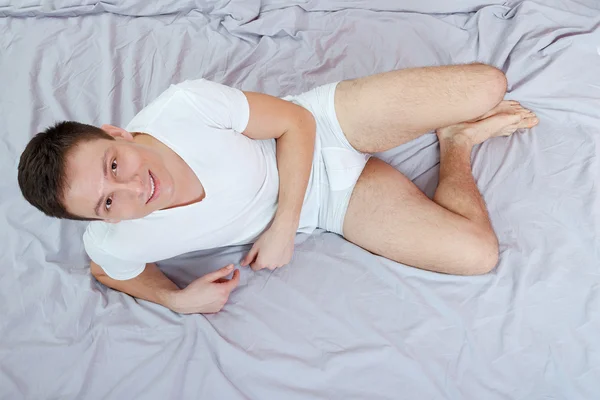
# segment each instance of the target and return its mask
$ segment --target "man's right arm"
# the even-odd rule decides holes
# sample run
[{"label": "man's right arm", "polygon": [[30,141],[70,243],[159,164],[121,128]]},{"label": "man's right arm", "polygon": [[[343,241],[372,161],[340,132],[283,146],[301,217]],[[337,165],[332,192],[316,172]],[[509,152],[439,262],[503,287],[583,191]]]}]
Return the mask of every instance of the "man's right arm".
[{"label": "man's right arm", "polygon": [[233,271],[233,264],[200,277],[188,285],[185,289],[181,289],[161,272],[155,263],[146,264],[144,271],[136,277],[128,280],[116,280],[109,277],[100,266],[92,261],[90,265],[91,273],[98,281],[107,286],[135,297],[162,305],[176,312],[185,314],[198,313],[214,313],[220,311],[228,299],[231,292],[239,282],[239,271],[235,271],[233,277],[229,280],[224,278]]}]

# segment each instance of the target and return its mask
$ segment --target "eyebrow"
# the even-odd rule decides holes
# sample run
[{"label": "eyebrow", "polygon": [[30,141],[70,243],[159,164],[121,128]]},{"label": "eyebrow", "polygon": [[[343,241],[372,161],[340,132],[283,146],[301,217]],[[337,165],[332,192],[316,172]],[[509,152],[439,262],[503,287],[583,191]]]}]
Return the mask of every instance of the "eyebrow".
[{"label": "eyebrow", "polygon": [[[103,168],[103,174],[104,178],[106,178],[108,173],[107,168],[107,159],[110,148],[107,148],[103,156],[102,162]],[[102,203],[104,199],[104,196],[101,196],[99,200],[98,200],[94,209],[96,216],[100,217],[99,211]]]}]

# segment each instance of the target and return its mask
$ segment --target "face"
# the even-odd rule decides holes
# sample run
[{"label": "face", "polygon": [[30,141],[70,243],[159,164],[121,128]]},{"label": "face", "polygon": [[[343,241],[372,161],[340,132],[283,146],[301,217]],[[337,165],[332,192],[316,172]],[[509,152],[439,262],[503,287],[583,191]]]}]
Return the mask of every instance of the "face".
[{"label": "face", "polygon": [[66,167],[67,185],[64,195],[64,204],[69,213],[86,218],[100,219],[114,223],[124,220],[141,218],[154,211],[169,207],[173,203],[174,193],[174,180],[172,174],[168,171],[162,156],[156,149],[150,146],[134,142],[131,133],[119,128],[105,125],[101,128],[117,140],[98,139],[82,143],[68,153]]}]

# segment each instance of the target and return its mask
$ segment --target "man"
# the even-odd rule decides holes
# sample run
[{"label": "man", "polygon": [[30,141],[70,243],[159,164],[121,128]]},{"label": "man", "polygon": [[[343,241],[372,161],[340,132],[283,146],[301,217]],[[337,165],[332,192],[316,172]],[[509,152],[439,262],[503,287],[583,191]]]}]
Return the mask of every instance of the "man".
[{"label": "man", "polygon": [[[103,284],[136,297],[157,303],[181,313],[207,313],[220,311],[240,279],[232,264],[198,279],[181,290],[158,269],[155,262],[194,250],[249,243],[255,243],[239,265],[256,269],[281,267],[291,261],[295,234],[323,227],[372,252],[407,265],[443,273],[468,275],[488,273],[497,264],[498,246],[484,203],[471,174],[470,158],[472,147],[494,136],[508,136],[518,129],[534,127],[538,121],[534,114],[513,101],[503,101],[507,81],[501,70],[481,64],[406,69],[323,86],[298,96],[281,99],[262,94],[242,91],[205,80],[188,81],[172,86],[144,109],[123,129],[108,125],[98,128],[73,122],[60,123],[33,137],[20,158],[19,183],[25,199],[48,215],[61,218],[91,220],[83,239],[91,261],[91,273]],[[398,171],[369,154],[394,148],[435,129],[440,143],[440,179],[433,200],[429,199]]]}]

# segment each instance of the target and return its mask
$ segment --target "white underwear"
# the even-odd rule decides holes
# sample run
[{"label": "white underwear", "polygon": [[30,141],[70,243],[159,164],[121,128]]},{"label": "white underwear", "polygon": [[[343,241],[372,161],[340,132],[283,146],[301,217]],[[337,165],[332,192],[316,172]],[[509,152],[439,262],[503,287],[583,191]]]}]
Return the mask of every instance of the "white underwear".
[{"label": "white underwear", "polygon": [[320,152],[317,148],[313,164],[319,168],[316,181],[312,184],[319,185],[319,198],[318,227],[338,234],[343,235],[343,224],[353,189],[368,160],[370,155],[358,151],[351,146],[340,126],[335,110],[334,99],[337,83],[332,83],[314,89],[298,96],[291,96],[286,99],[302,106],[312,112],[317,124],[317,142],[316,146],[320,146]]}]

